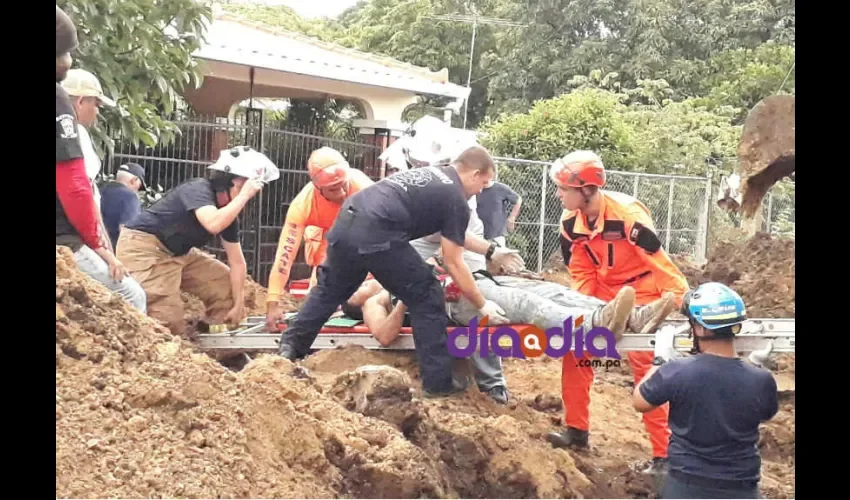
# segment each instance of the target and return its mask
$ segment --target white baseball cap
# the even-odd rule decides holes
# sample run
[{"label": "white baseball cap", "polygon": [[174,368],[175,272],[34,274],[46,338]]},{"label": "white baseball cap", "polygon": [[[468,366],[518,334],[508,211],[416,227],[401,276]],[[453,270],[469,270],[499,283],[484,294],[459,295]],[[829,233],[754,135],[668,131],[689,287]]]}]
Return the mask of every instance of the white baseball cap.
[{"label": "white baseball cap", "polygon": [[90,72],[82,69],[70,69],[61,85],[70,96],[81,97],[97,97],[100,102],[107,106],[114,107],[116,103],[110,98],[104,95],[101,84],[96,76]]}]

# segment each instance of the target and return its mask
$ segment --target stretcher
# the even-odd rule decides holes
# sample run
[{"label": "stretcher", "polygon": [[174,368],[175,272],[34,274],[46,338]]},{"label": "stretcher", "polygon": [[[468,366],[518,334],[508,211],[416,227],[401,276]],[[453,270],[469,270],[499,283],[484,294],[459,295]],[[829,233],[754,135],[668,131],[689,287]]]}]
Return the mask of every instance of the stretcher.
[{"label": "stretcher", "polygon": [[[199,334],[197,342],[202,350],[243,352],[250,351],[278,351],[281,334],[269,332],[266,328],[264,316],[251,316],[237,329],[220,333]],[[741,333],[736,336],[736,349],[740,352],[750,352],[765,348],[772,340],[774,353],[795,353],[795,318],[785,319],[750,319],[745,323]],[[399,336],[390,346],[383,347],[374,339],[365,325],[340,326],[337,321],[323,327],[312,346],[314,350],[331,349],[348,345],[356,345],[375,350],[415,350],[411,327],[403,327]],[[617,352],[640,351],[653,351],[655,334],[627,334],[616,345]],[[688,338],[689,327],[686,320],[666,320],[660,328],[675,328],[675,346],[678,351],[689,352],[693,347],[692,339]],[[563,347],[563,337],[555,336],[552,340],[552,347],[556,349]],[[468,336],[459,336],[456,343],[459,348],[467,347]],[[602,349],[606,347],[604,337],[596,337],[593,344]],[[510,347],[510,338],[501,336],[500,343],[501,347]],[[519,331],[531,325],[516,325],[504,325]],[[492,335],[498,327],[490,327],[487,332]],[[458,326],[450,326],[446,334]]]}]

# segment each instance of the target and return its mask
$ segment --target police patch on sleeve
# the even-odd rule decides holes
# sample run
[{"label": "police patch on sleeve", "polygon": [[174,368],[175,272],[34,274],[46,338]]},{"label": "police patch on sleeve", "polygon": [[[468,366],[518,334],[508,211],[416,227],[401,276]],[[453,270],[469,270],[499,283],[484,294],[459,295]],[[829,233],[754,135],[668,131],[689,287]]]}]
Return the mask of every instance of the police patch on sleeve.
[{"label": "police patch on sleeve", "polygon": [[62,114],[56,117],[56,121],[58,126],[57,131],[61,139],[73,139],[77,138],[77,134],[74,117],[70,114]]},{"label": "police patch on sleeve", "polygon": [[638,222],[635,222],[630,232],[629,237],[630,241],[650,254],[654,254],[660,249],[662,245],[660,240],[654,231],[650,228]]}]

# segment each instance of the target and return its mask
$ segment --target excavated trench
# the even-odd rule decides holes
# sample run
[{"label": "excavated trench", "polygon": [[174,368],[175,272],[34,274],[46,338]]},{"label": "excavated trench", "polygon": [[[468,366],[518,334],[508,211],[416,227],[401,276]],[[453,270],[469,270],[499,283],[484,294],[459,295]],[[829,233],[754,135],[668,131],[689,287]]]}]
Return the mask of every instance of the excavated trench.
[{"label": "excavated trench", "polygon": [[[552,449],[543,437],[562,423],[563,409],[560,400],[560,365],[555,359],[506,360],[505,373],[513,396],[510,405],[500,407],[475,389],[449,399],[422,399],[414,353],[379,352],[353,347],[319,352],[296,364],[276,356],[263,355],[234,370],[197,351],[188,340],[172,336],[162,325],[128,307],[122,300],[76,270],[69,250],[57,246],[56,333],[56,497],[313,498],[548,498],[653,498],[652,482],[636,470],[649,456],[649,444],[640,419],[628,402],[633,382],[628,367],[598,372],[591,403],[592,449],[586,453]],[[764,426],[761,448],[764,455],[763,495],[772,498],[794,496],[794,400],[791,392],[776,419]],[[253,315],[263,308],[262,289],[256,286],[248,296]],[[202,310],[189,308],[186,316],[198,315]],[[183,297],[191,307],[194,299]]]}]

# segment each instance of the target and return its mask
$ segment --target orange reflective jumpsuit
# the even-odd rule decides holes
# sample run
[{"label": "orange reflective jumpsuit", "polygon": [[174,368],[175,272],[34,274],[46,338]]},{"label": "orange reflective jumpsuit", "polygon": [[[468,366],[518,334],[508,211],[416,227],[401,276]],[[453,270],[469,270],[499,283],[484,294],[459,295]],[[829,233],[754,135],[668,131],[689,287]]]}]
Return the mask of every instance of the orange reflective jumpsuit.
[{"label": "orange reflective jumpsuit", "polygon": [[[678,308],[688,288],[687,280],[670,259],[654,229],[649,210],[638,200],[622,193],[600,190],[601,199],[600,212],[593,228],[588,227],[586,216],[580,211],[564,211],[561,222],[560,238],[563,255],[572,279],[572,288],[584,294],[609,302],[624,285],[634,287],[636,294],[636,305],[643,305],[660,298],[663,292],[674,292]],[[565,407],[565,425],[582,430],[589,430],[589,415],[590,393],[594,372],[589,363],[579,366],[575,355],[571,352],[562,358],[562,396]],[[665,405],[643,415],[643,420],[650,437],[654,457],[666,457],[670,431],[667,423],[669,407]],[[654,352],[629,352],[628,357],[637,384],[649,370],[654,356]],[[585,352],[585,360],[591,357]]]},{"label": "orange reflective jumpsuit", "polygon": [[[315,285],[316,277],[315,269],[324,259],[328,243],[324,237],[325,232],[331,228],[339,212],[341,204],[332,202],[323,197],[311,182],[303,188],[290,205],[281,233],[275,259],[270,272],[267,299],[266,303],[279,302],[290,275],[291,269],[303,238],[305,242],[305,261],[314,268],[311,285]],[[361,171],[350,168],[348,196],[353,195],[374,182]]]}]

